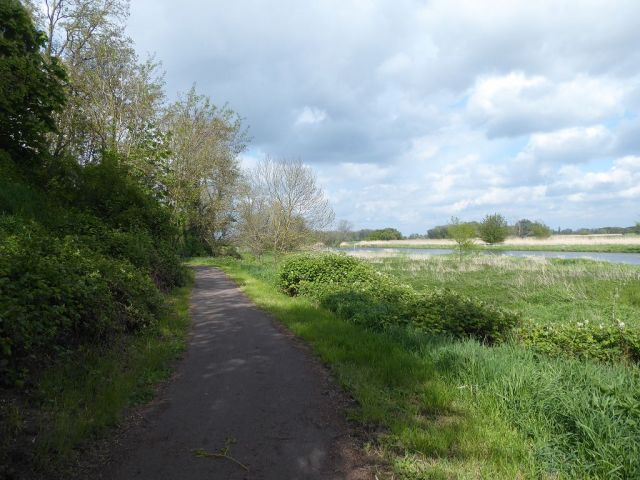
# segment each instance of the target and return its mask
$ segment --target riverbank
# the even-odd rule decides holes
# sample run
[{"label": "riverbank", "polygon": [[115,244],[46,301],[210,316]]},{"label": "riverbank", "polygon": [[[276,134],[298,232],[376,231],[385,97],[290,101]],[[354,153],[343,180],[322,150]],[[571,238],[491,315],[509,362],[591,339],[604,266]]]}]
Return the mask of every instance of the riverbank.
[{"label": "riverbank", "polygon": [[[373,433],[370,449],[386,458],[399,478],[494,478],[498,479],[571,478],[617,479],[634,478],[640,473],[637,401],[640,397],[640,373],[636,365],[612,364],[537,354],[519,344],[507,343],[492,348],[475,341],[436,337],[401,329],[375,332],[338,318],[306,297],[288,297],[276,288],[278,263],[269,258],[259,262],[251,259],[194,259],[193,263],[220,266],[260,306],[308,342],[358,403],[351,416]],[[604,304],[616,283],[638,282],[631,268],[581,261],[577,267],[600,270],[586,272],[557,295],[554,290],[578,272],[571,262],[559,262],[569,268],[553,282],[547,278],[549,273],[531,260],[513,260],[517,268],[473,263],[456,271],[454,256],[450,264],[431,269],[453,288],[474,292],[474,285],[485,285],[482,295],[493,303],[501,304],[520,289],[524,291],[537,282],[541,286],[532,293],[531,304],[550,304],[548,315],[556,307],[588,301],[589,291],[579,287],[583,281],[596,290],[610,280],[602,295]],[[420,288],[426,288],[423,274],[412,261],[380,269]],[[530,281],[518,280],[529,275]]]},{"label": "riverbank", "polygon": [[[511,250],[524,251],[590,252],[597,253],[640,253],[640,235],[554,235],[547,239],[537,239],[509,237],[500,245],[488,245],[478,239],[474,240],[476,248],[482,250],[505,251]],[[430,249],[452,249],[456,247],[455,241],[448,239],[418,239],[414,240],[376,241],[343,242],[342,248],[359,247],[365,248]]]}]

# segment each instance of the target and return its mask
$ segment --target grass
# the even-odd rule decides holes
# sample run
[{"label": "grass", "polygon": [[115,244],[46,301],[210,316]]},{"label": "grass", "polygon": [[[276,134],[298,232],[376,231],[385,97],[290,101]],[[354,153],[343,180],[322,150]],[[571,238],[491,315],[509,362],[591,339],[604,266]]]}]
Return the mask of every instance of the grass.
[{"label": "grass", "polygon": [[[27,398],[17,398],[4,406],[6,445],[12,452],[5,452],[9,468],[17,469],[23,476],[28,469],[33,469],[32,476],[47,477],[57,471],[60,477],[64,476],[64,469],[79,459],[80,450],[122,420],[126,409],[153,399],[158,383],[170,376],[174,362],[185,349],[189,321],[188,306],[191,280],[187,286],[175,290],[167,295],[165,312],[157,322],[138,335],[122,338],[114,347],[86,350],[43,372]],[[11,469],[4,474],[11,475]]]},{"label": "grass", "polygon": [[[618,253],[640,253],[640,235],[610,236],[566,235],[555,235],[547,239],[523,238],[508,237],[503,244],[488,245],[476,239],[475,247],[479,250],[498,251],[546,251],[569,252]],[[383,248],[406,249],[446,249],[455,248],[455,242],[447,239],[420,239],[420,240],[348,242],[344,248]]]},{"label": "grass", "polygon": [[[475,248],[479,250],[496,251],[538,251],[590,253],[640,253],[640,245],[604,244],[595,244],[591,245],[577,244],[559,244],[537,245],[526,245],[522,244],[512,245],[488,245],[476,244]],[[365,242],[363,245],[347,245],[343,248],[347,249],[352,248],[379,248],[383,249],[387,248],[396,249],[455,249],[455,244],[400,244],[391,242],[384,244],[370,244]]]},{"label": "grass", "polygon": [[291,298],[280,293],[275,286],[276,263],[220,259],[194,259],[192,263],[215,265],[225,270],[259,306],[273,314],[293,332],[306,340],[333,371],[339,383],[353,395],[359,405],[351,414],[354,419],[378,432],[370,447],[388,461],[398,477],[415,479],[614,478],[638,478],[640,474],[640,373],[637,368],[537,356],[519,346],[506,344],[492,349],[475,342],[430,337],[407,330],[373,332],[338,319],[306,298]]},{"label": "grass", "polygon": [[449,288],[522,313],[523,317],[543,324],[590,322],[595,324],[624,323],[630,327],[640,328],[640,267],[636,266],[583,260],[565,260],[541,258],[520,258],[478,255],[466,258],[461,262],[454,256],[370,258],[370,262],[379,270],[395,276],[400,282],[409,284],[419,290],[441,287]]}]

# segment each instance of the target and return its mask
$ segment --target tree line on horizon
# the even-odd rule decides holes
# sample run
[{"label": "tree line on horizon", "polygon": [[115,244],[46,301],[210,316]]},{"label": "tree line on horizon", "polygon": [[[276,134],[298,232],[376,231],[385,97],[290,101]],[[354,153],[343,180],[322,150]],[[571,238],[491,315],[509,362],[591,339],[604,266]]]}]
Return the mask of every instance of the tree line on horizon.
[{"label": "tree line on horizon", "polygon": [[502,215],[496,213],[485,217],[482,221],[471,221],[463,222],[454,216],[448,224],[436,226],[430,229],[424,234],[415,233],[405,236],[397,229],[392,227],[377,229],[364,229],[354,230],[350,222],[343,220],[339,223],[337,228],[324,232],[320,232],[319,237],[324,244],[330,246],[338,246],[343,242],[366,241],[388,241],[408,239],[454,239],[451,227],[460,229],[460,225],[465,225],[468,236],[480,238],[487,243],[499,243],[509,236],[523,238],[535,238],[542,239],[550,237],[552,234],[559,235],[619,234],[640,234],[640,223],[629,227],[612,227],[565,229],[560,228],[553,230],[541,221],[534,221],[524,218],[510,225]]}]

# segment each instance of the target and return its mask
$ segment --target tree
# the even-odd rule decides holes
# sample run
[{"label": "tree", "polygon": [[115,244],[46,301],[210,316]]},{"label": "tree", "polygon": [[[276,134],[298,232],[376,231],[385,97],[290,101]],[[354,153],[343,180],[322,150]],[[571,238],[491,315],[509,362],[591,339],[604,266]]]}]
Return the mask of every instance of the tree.
[{"label": "tree", "polygon": [[157,127],[164,97],[163,89],[164,81],[157,62],[150,58],[141,62],[135,52],[132,40],[125,35],[125,21],[129,12],[129,2],[125,0],[47,0],[43,5],[34,0],[29,0],[31,8],[40,28],[47,32],[50,40],[46,45],[45,52],[50,61],[58,59],[64,64],[69,76],[68,102],[65,114],[58,117],[59,133],[52,147],[54,153],[67,152],[85,163],[97,160],[102,151],[109,150],[129,157],[133,149],[138,149],[146,140],[146,131]]},{"label": "tree", "polygon": [[542,239],[549,238],[552,234],[551,230],[547,225],[542,222],[533,222],[531,228],[531,233],[534,237],[538,239]]},{"label": "tree", "polygon": [[65,102],[64,87],[66,77],[63,67],[56,61],[47,62],[41,53],[46,43],[46,37],[35,29],[29,14],[17,0],[6,0],[0,3],[0,82],[0,149],[7,151],[13,158],[31,158],[47,149],[47,134],[56,130],[55,113],[61,110]]},{"label": "tree", "polygon": [[234,218],[234,201],[237,196],[240,180],[240,171],[238,156],[246,147],[247,135],[239,116],[227,106],[218,107],[207,97],[196,93],[194,86],[168,108],[164,120],[164,129],[168,132],[170,153],[167,186],[169,200],[180,220],[185,236],[200,241],[212,248],[227,237]]},{"label": "tree", "polygon": [[518,236],[523,238],[529,236],[533,233],[532,230],[534,223],[530,220],[526,219],[522,219],[515,223],[513,227],[513,231],[514,235]]},{"label": "tree", "polygon": [[348,220],[339,220],[334,229],[321,232],[321,240],[326,246],[333,247],[340,247],[341,243],[353,240],[354,235],[353,230],[353,225]]},{"label": "tree", "polygon": [[461,222],[459,218],[455,217],[452,217],[450,223],[447,228],[449,237],[455,241],[457,245],[457,249],[461,259],[464,253],[467,253],[473,249],[475,245],[474,240],[477,234],[474,224]]},{"label": "tree", "polygon": [[448,230],[448,226],[437,226],[433,228],[432,228],[427,231],[427,237],[430,239],[443,239],[448,238],[449,234]]},{"label": "tree", "polygon": [[494,214],[485,216],[479,227],[478,232],[481,239],[487,243],[490,244],[502,243],[508,237],[509,230],[507,222],[502,215],[496,213]]},{"label": "tree", "polygon": [[374,230],[367,235],[366,240],[377,241],[402,240],[403,236],[396,228],[387,228]]},{"label": "tree", "polygon": [[333,222],[334,214],[322,190],[317,184],[313,171],[299,160],[275,160],[267,157],[246,173],[245,182],[237,207],[238,223],[236,233],[237,243],[259,255],[267,251],[277,254],[295,250],[312,241],[315,232],[325,229]]}]

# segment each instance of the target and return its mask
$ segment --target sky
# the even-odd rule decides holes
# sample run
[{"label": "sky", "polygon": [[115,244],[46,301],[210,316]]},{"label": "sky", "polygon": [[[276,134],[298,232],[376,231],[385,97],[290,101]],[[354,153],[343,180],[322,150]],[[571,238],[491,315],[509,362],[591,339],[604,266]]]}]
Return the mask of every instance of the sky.
[{"label": "sky", "polygon": [[544,221],[553,228],[630,226],[640,218],[640,0],[569,1],[463,0],[408,1],[326,0],[315,2],[294,0],[260,1],[132,0],[128,31],[141,55],[153,52],[163,65],[168,93],[183,92],[193,86],[219,104],[228,103],[243,119],[253,140],[241,160],[248,167],[264,156],[299,158],[313,168],[339,219],[350,220],[356,229],[394,227],[406,234],[423,232],[456,216],[463,220],[480,220],[487,214],[499,212],[512,223],[521,218]]}]

